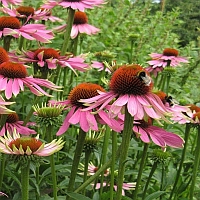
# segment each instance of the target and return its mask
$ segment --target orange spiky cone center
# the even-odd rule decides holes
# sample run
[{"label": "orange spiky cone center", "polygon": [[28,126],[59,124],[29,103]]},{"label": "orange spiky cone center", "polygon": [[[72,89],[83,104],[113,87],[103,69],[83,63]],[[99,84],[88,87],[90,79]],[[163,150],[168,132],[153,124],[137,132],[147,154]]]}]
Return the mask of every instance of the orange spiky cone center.
[{"label": "orange spiky cone center", "polygon": [[13,114],[8,114],[7,117],[6,122],[9,123],[14,123],[18,121],[19,121],[19,117],[17,113],[11,113]]},{"label": "orange spiky cone center", "polygon": [[33,7],[27,6],[21,6],[17,8],[16,7],[17,12],[21,14],[22,15],[24,15],[28,17],[28,16],[33,15],[35,10],[34,9]]},{"label": "orange spiky cone center", "polygon": [[86,13],[80,11],[76,11],[74,17],[74,24],[85,24],[89,21],[88,20]]},{"label": "orange spiky cone center", "polygon": [[39,53],[43,52],[43,60],[47,59],[54,58],[58,59],[59,55],[58,51],[54,50],[56,49],[50,48],[40,48],[42,49],[37,49],[34,53],[34,59],[38,59],[38,57],[37,57]]},{"label": "orange spiky cone center", "polygon": [[163,55],[168,56],[173,56],[177,57],[178,55],[178,50],[171,48],[165,48],[163,52]]},{"label": "orange spiky cone center", "polygon": [[20,26],[20,22],[16,17],[6,16],[2,16],[4,17],[0,17],[0,31],[3,31],[4,28],[19,29],[21,25]]},{"label": "orange spiky cone center", "polygon": [[27,75],[27,71],[24,65],[23,65],[19,63],[7,62],[5,62],[0,65],[0,74],[4,76],[4,77],[11,78],[25,78]]},{"label": "orange spiky cone center", "polygon": [[99,93],[97,92],[98,90],[104,92],[105,90],[100,86],[96,84],[90,83],[82,83],[80,84],[73,89],[71,91],[69,94],[68,98],[70,101],[72,105],[80,107],[83,107],[83,104],[80,102],[78,101],[81,99],[86,99],[91,98],[98,95]]},{"label": "orange spiky cone center", "polygon": [[30,148],[32,152],[36,152],[40,147],[43,143],[39,140],[35,138],[27,137],[22,137],[20,138],[16,138],[18,139],[11,141],[13,142],[10,142],[8,146],[13,150],[13,146],[15,146],[18,150],[20,147],[21,146],[23,147],[21,148],[25,151],[26,151],[28,146]]},{"label": "orange spiky cone center", "polygon": [[141,75],[148,77],[149,77],[148,71],[147,73],[144,68],[139,65],[133,64],[131,65],[126,65],[122,66],[114,72],[114,73],[110,81],[110,89],[116,93],[117,94],[122,95],[127,94],[140,95],[144,95],[151,91],[153,86],[153,85],[152,81],[149,85],[145,84],[145,83],[142,78]]},{"label": "orange spiky cone center", "polygon": [[185,106],[189,106],[189,107],[192,112],[194,111],[197,112],[195,113],[200,112],[200,107],[197,106],[193,104],[188,104]]}]

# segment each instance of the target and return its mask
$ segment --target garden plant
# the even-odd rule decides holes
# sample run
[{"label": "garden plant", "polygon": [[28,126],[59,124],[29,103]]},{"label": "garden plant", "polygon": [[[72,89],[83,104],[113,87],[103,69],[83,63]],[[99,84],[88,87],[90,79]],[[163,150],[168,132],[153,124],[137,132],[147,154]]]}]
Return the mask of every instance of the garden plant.
[{"label": "garden plant", "polygon": [[[31,1],[23,0],[0,0],[0,135],[0,199],[5,200],[165,200],[200,200],[200,180],[199,176],[200,154],[200,81],[199,76],[200,64],[200,15],[196,9],[200,7],[198,2],[177,0],[174,4],[169,0],[44,0]],[[190,9],[186,17],[186,8]]]}]

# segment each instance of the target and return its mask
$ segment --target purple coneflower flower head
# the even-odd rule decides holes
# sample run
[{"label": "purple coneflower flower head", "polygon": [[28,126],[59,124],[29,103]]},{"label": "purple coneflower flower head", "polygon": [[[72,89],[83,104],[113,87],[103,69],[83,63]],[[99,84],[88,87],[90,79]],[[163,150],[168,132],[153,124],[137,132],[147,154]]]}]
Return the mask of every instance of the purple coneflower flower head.
[{"label": "purple coneflower flower head", "polygon": [[192,114],[189,115],[188,112],[186,115],[191,118],[192,121],[190,122],[196,125],[199,125],[200,123],[200,107],[193,104],[189,104],[187,105],[191,111]]},{"label": "purple coneflower flower head", "polygon": [[56,69],[58,65],[64,68],[64,67],[68,67],[69,68],[75,72],[75,70],[84,71],[90,66],[84,62],[86,60],[85,59],[79,56],[73,57],[73,55],[71,55],[61,56],[59,51],[55,49],[51,48],[41,48],[31,51],[22,51],[22,55],[17,56],[15,52],[13,52],[9,53],[10,59],[10,60],[14,62],[27,63],[34,63],[35,68],[42,70],[44,70],[44,68],[47,68],[49,70]]},{"label": "purple coneflower flower head", "polygon": [[104,63],[96,61],[90,61],[92,62],[91,67],[97,69],[99,70],[97,71],[103,71],[104,70],[109,73],[111,73],[110,69],[107,68],[104,64]]},{"label": "purple coneflower flower head", "polygon": [[45,43],[51,42],[49,41],[54,38],[53,34],[51,30],[46,30],[46,29],[45,25],[41,24],[28,24],[21,26],[19,19],[15,18],[17,17],[6,16],[2,16],[1,18],[0,16],[0,38],[7,36],[11,36],[15,38],[19,38],[21,36],[29,40],[35,40]]},{"label": "purple coneflower flower head", "polygon": [[133,130],[137,137],[139,137],[142,141],[146,143],[150,143],[150,137],[154,143],[159,146],[164,150],[165,150],[167,146],[169,146],[175,148],[182,148],[184,144],[184,140],[179,136],[171,132],[169,132],[159,127],[151,125],[151,120],[150,120],[147,122],[143,120],[134,120],[134,123]]},{"label": "purple coneflower flower head", "polygon": [[[125,190],[128,190],[126,191],[130,190],[134,190],[136,186],[136,183],[132,182],[133,183],[123,183],[122,188],[122,195],[125,196]],[[95,189],[100,189],[101,185],[101,183],[97,183],[95,187]],[[109,188],[110,184],[106,182],[103,182],[103,187],[104,187],[108,186]],[[117,185],[115,185],[113,186],[115,191],[117,191]],[[92,185],[94,185],[93,183]]]},{"label": "purple coneflower flower head", "polygon": [[[93,163],[89,163],[88,166],[88,175],[92,176],[93,175],[97,172],[99,168],[94,165]],[[104,176],[108,176],[110,172],[108,172],[110,171],[106,169],[104,172]]]},{"label": "purple coneflower flower head", "polygon": [[[71,35],[70,35],[72,39],[76,38],[78,34],[80,34],[84,33],[88,35],[98,34],[97,33],[101,30],[89,24],[88,23],[88,19],[85,12],[77,11],[75,13],[74,20],[71,32]],[[63,25],[53,29],[56,30],[54,31],[61,32],[65,30],[67,25]]]},{"label": "purple coneflower flower head", "polygon": [[[91,162],[88,164],[88,176],[92,176],[93,175],[97,172],[99,168],[96,166]],[[110,173],[108,169],[107,168],[104,172],[104,175],[105,177],[109,175]],[[81,166],[80,170],[83,171],[84,171],[84,166],[81,162]],[[79,173],[82,175],[83,175],[83,173]]]},{"label": "purple coneflower flower head", "polygon": [[180,63],[188,63],[188,62],[187,58],[181,57],[177,55],[179,54],[178,50],[170,48],[165,48],[162,54],[156,53],[149,54],[152,59],[151,61],[148,61],[148,64],[153,68],[165,68],[167,66],[175,67],[180,65]]},{"label": "purple coneflower flower head", "polygon": [[9,4],[16,5],[20,5],[22,2],[22,0],[0,0],[0,3],[2,3],[2,5],[8,7]]},{"label": "purple coneflower flower head", "polygon": [[188,117],[192,115],[192,113],[190,109],[189,106],[183,106],[179,105],[176,101],[174,101],[172,97],[167,95],[167,94],[162,91],[153,91],[161,100],[165,106],[169,113],[170,111],[171,115],[170,119],[174,121],[179,123],[180,124],[190,123],[192,118]]},{"label": "purple coneflower flower head", "polygon": [[28,123],[27,122],[27,126],[22,126],[24,122],[19,120],[19,115],[18,117],[17,113],[11,113],[13,114],[8,114],[6,120],[6,121],[4,125],[0,131],[0,136],[3,136],[6,132],[7,131],[11,133],[16,129],[16,131],[23,135],[37,134],[36,133],[34,130],[30,129],[27,127],[29,125],[33,125],[35,123]]},{"label": "purple coneflower flower head", "polygon": [[57,17],[53,16],[52,15],[50,10],[48,9],[41,8],[36,10],[33,7],[29,6],[20,6],[16,8],[12,7],[13,8],[3,7],[2,10],[3,12],[13,17],[17,17],[19,19],[24,23],[26,23],[31,19],[35,21],[42,20],[46,21],[49,20],[53,22],[57,21],[62,22],[63,20]]},{"label": "purple coneflower flower head", "polygon": [[96,84],[88,83],[82,83],[73,88],[70,93],[69,92],[68,100],[55,102],[56,101],[50,101],[51,104],[60,104],[64,106],[66,106],[66,108],[70,108],[70,110],[65,119],[62,125],[58,131],[56,135],[60,135],[67,131],[71,123],[72,124],[79,124],[81,129],[86,132],[90,130],[98,131],[98,125],[97,121],[99,122],[103,121],[103,124],[108,124],[111,128],[117,132],[121,132],[121,127],[119,123],[114,119],[110,119],[107,113],[102,110],[96,114],[95,115],[90,112],[94,111],[92,109],[85,111],[83,111],[84,105],[78,100],[82,99],[86,99],[98,95],[98,91],[104,91],[104,89],[100,86]]},{"label": "purple coneflower flower head", "polygon": [[99,95],[94,97],[90,99],[81,100],[79,101],[85,103],[85,105],[89,107],[82,110],[90,110],[97,107],[101,110],[107,106],[112,101],[109,111],[110,117],[115,117],[122,113],[124,106],[127,106],[128,112],[133,116],[139,119],[143,119],[144,117],[148,116],[155,119],[159,119],[161,118],[165,119],[164,115],[169,114],[162,102],[158,96],[152,93],[153,84],[148,72],[146,72],[144,68],[139,65],[133,64],[129,65],[124,65],[118,68],[113,74],[111,78],[109,86],[110,86],[110,92],[99,92]]},{"label": "purple coneflower flower head", "polygon": [[69,8],[69,7],[75,10],[78,10],[83,11],[87,8],[91,8],[90,9],[94,7],[94,6],[98,6],[104,3],[104,1],[102,0],[62,0],[58,1],[52,0],[48,0],[47,3],[46,3],[41,7],[45,8],[50,9],[56,6],[62,6],[64,8]]},{"label": "purple coneflower flower head", "polygon": [[0,196],[4,196],[8,197],[5,193],[1,192],[0,191]]},{"label": "purple coneflower flower head", "polygon": [[158,73],[163,71],[165,69],[162,67],[158,67],[154,68],[151,66],[147,67],[144,69],[149,72],[149,73],[154,75],[154,77],[157,77]]},{"label": "purple coneflower flower head", "polygon": [[27,70],[26,70],[25,66],[19,63],[7,62],[5,62],[0,65],[0,91],[5,91],[5,96],[8,100],[9,99],[13,96],[12,95],[16,96],[19,94],[20,90],[24,91],[24,85],[25,85],[29,88],[32,93],[38,96],[46,95],[52,97],[39,86],[42,86],[48,88],[52,90],[59,91],[60,87],[55,85],[55,84],[47,80],[36,78],[31,77],[33,76],[28,76]]},{"label": "purple coneflower flower head", "polygon": [[57,152],[63,148],[64,143],[61,137],[59,140],[54,140],[51,142],[46,144],[39,140],[39,135],[35,136],[37,137],[33,137],[25,136],[21,137],[19,133],[15,131],[12,134],[12,136],[8,131],[7,134],[2,137],[0,135],[0,151],[1,153],[17,155],[24,156],[24,155],[31,156],[29,155],[45,156],[49,156]]}]

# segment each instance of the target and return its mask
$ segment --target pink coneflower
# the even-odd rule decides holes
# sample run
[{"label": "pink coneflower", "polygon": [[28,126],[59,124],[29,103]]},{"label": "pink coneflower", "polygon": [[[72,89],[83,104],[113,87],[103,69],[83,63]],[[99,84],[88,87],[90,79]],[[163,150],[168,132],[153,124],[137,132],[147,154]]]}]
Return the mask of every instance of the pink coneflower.
[{"label": "pink coneflower", "polygon": [[0,191],[0,196],[4,196],[8,197],[5,193],[1,192]]},{"label": "pink coneflower", "polygon": [[31,156],[29,155],[45,156],[49,156],[57,152],[63,148],[64,143],[61,137],[59,140],[54,140],[51,142],[46,144],[39,140],[39,136],[38,134],[35,138],[33,137],[25,136],[21,137],[20,134],[15,131],[14,131],[12,135],[8,132],[7,133],[7,137],[5,134],[4,137],[2,137],[0,135],[0,152],[2,153],[9,154],[25,156],[23,155]]},{"label": "pink coneflower", "polygon": [[95,115],[91,114],[92,110],[83,111],[81,110],[85,107],[84,106],[81,102],[78,101],[81,99],[85,99],[93,97],[99,94],[98,93],[97,91],[104,91],[104,89],[100,86],[96,84],[88,83],[81,83],[71,90],[67,100],[63,101],[56,102],[54,101],[50,101],[51,104],[60,104],[64,106],[65,104],[66,108],[70,108],[70,110],[65,119],[62,125],[58,131],[56,135],[60,135],[67,131],[71,123],[72,124],[79,124],[82,130],[86,132],[90,130],[98,131],[98,127],[97,120],[100,122],[103,121],[103,124],[107,124],[114,130],[118,132],[122,131],[121,130],[120,124],[115,120],[109,118],[106,112],[102,111],[102,110]]},{"label": "pink coneflower", "polygon": [[35,21],[42,20],[46,21],[49,20],[53,22],[57,21],[62,22],[63,20],[57,17],[53,16],[52,15],[50,10],[48,9],[41,8],[36,10],[33,7],[29,6],[20,6],[16,8],[12,7],[13,8],[3,7],[2,10],[3,12],[13,17],[17,17],[18,19],[22,19],[23,22],[26,23],[31,19]]},{"label": "pink coneflower", "polygon": [[32,93],[38,96],[46,95],[47,96],[51,96],[43,90],[40,86],[43,86],[52,90],[54,90],[59,91],[57,90],[61,88],[60,87],[55,85],[55,84],[47,80],[36,78],[31,77],[33,76],[28,76],[25,66],[19,63],[7,62],[5,62],[0,65],[0,91],[5,91],[5,95],[7,99],[11,99],[12,95],[16,96],[19,94],[20,90],[24,91],[24,85],[25,85],[29,88]]},{"label": "pink coneflower", "polygon": [[21,36],[29,40],[35,40],[45,43],[51,42],[49,41],[54,38],[53,34],[51,30],[46,30],[46,29],[45,25],[41,24],[29,24],[21,26],[20,21],[15,17],[7,16],[4,16],[0,17],[0,38],[7,36],[11,36],[15,38],[19,38]]},{"label": "pink coneflower", "polygon": [[152,93],[153,84],[147,72],[140,65],[133,64],[129,65],[124,65],[118,68],[113,74],[111,78],[109,86],[110,86],[110,92],[105,92],[99,91],[99,95],[94,97],[90,99],[81,100],[79,101],[86,104],[83,105],[88,105],[89,107],[82,110],[90,110],[99,107],[98,111],[101,110],[107,106],[111,101],[112,103],[110,107],[109,113],[112,118],[117,116],[122,112],[125,105],[127,105],[128,112],[133,116],[139,119],[142,119],[147,116],[150,116],[151,118],[158,119],[162,118],[165,119],[164,115],[169,114],[162,102],[158,96]]},{"label": "pink coneflower", "polygon": [[22,2],[22,0],[0,0],[0,3],[2,3],[2,5],[8,7],[9,4],[16,5],[20,5]]},{"label": "pink coneflower", "polygon": [[165,150],[167,146],[169,146],[175,148],[182,148],[184,143],[184,140],[179,136],[171,132],[169,132],[159,127],[151,125],[151,121],[150,123],[143,120],[135,120],[134,123],[133,130],[137,137],[139,137],[142,141],[146,143],[150,143],[150,137],[154,143],[159,146],[164,150]]},{"label": "pink coneflower", "polygon": [[0,114],[8,114],[15,113],[15,112],[5,107],[7,105],[11,105],[16,102],[6,102],[0,94]]},{"label": "pink coneflower", "polygon": [[167,110],[171,113],[171,120],[172,120],[179,123],[180,124],[190,123],[191,122],[191,118],[187,116],[191,116],[191,109],[190,111],[189,106],[183,106],[179,105],[176,101],[174,101],[172,97],[167,95],[167,94],[161,91],[154,91],[154,95],[155,93],[161,100],[165,106]]},{"label": "pink coneflower", "polygon": [[[125,190],[134,190],[136,186],[136,183],[132,182],[133,183],[123,183],[122,188],[122,195],[125,196]],[[100,189],[101,185],[101,183],[97,183],[95,187],[95,189]],[[103,187],[107,187],[105,186],[109,187],[111,185],[105,182],[103,182]],[[117,191],[117,185],[115,185],[113,186],[115,191]],[[92,185],[94,185],[93,183]]]},{"label": "pink coneflower", "polygon": [[85,8],[90,8],[90,9],[94,7],[95,6],[97,6],[104,3],[104,1],[102,0],[62,0],[58,1],[54,0],[48,0],[47,3],[46,3],[41,7],[45,8],[50,9],[56,6],[62,6],[64,8],[69,8],[69,7],[75,10],[78,9],[76,10],[84,11]]},{"label": "pink coneflower", "polygon": [[[16,129],[16,131],[23,135],[37,134],[36,133],[34,130],[27,128],[29,127],[23,126],[23,124],[24,122],[19,120],[19,117],[17,113],[11,113],[13,114],[8,114],[6,120],[5,124],[4,125],[0,131],[0,136],[3,136],[6,132],[7,131],[11,133]],[[27,125],[33,125],[33,123],[27,123]]]},{"label": "pink coneflower", "polygon": [[[93,175],[97,172],[99,168],[95,166],[91,161],[88,165],[88,176],[92,176]],[[106,169],[104,172],[104,175],[105,177],[109,175],[110,174],[109,170]],[[82,163],[81,166],[80,170],[83,171],[84,171],[84,166]],[[83,173],[79,173],[82,174],[83,176]]]},{"label": "pink coneflower", "polygon": [[144,69],[149,72],[149,73],[154,75],[154,77],[157,77],[158,73],[163,71],[165,69],[162,67],[158,67],[154,68],[151,66],[147,67]]},{"label": "pink coneflower", "polygon": [[170,48],[165,48],[162,54],[156,53],[149,54],[152,59],[151,61],[148,61],[148,64],[153,68],[165,68],[167,66],[175,67],[180,65],[180,63],[188,63],[188,60],[186,58],[178,56],[179,53],[178,50]]},{"label": "pink coneflower", "polygon": [[111,73],[111,72],[102,62],[94,61],[90,61],[92,62],[91,67],[97,69],[99,70],[97,71],[103,71],[104,70],[109,73]]},{"label": "pink coneflower", "polygon": [[51,48],[41,48],[31,51],[22,51],[22,54],[20,55],[19,56],[14,53],[9,53],[10,59],[10,60],[14,62],[27,63],[34,63],[40,68],[41,66],[41,69],[45,67],[48,69],[56,69],[58,65],[62,67],[68,67],[72,70],[74,71],[75,69],[80,71],[84,71],[89,67],[88,64],[84,63],[85,59],[79,56],[73,57],[72,56],[72,55],[61,56],[59,51],[55,49]]},{"label": "pink coneflower", "polygon": [[[98,171],[98,167],[96,167],[93,163],[89,163],[88,166],[88,175],[92,176],[93,175]],[[104,172],[104,176],[108,176],[109,174],[109,170],[106,169]]]},{"label": "pink coneflower", "polygon": [[191,122],[191,123],[199,125],[200,123],[200,107],[193,104],[189,104],[187,105],[191,111],[191,113],[187,114],[189,113],[185,113],[189,118],[190,116]]},{"label": "pink coneflower", "polygon": [[[88,19],[86,15],[86,13],[80,11],[76,11],[75,13],[74,20],[71,32],[71,37],[72,39],[76,38],[79,33],[84,33],[90,35],[96,34],[101,30],[89,24],[88,23]],[[67,25],[63,25],[61,26],[60,26],[54,29],[55,31],[60,32],[65,30]]]}]

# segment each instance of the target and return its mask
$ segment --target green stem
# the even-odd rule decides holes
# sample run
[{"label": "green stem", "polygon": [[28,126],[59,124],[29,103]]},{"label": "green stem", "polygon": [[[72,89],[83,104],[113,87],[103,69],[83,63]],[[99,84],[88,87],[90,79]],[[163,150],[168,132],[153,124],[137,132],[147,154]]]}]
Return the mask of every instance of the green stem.
[{"label": "green stem", "polygon": [[73,50],[72,51],[73,55],[77,55],[77,51],[79,38],[79,33],[75,39],[74,37],[73,44]]},{"label": "green stem", "polygon": [[116,156],[117,146],[117,132],[113,131],[112,132],[112,159],[111,168],[110,183],[110,200],[113,200],[114,193],[113,191],[114,183],[115,173],[114,175],[115,169]]},{"label": "green stem", "polygon": [[122,146],[119,158],[118,176],[117,181],[117,196],[116,194],[117,200],[121,200],[122,196],[122,189],[124,178],[125,165],[128,154],[129,144],[130,144],[131,136],[133,132],[132,130],[133,124],[133,118],[129,112],[128,113],[127,105],[125,108],[125,112],[124,129],[122,135],[122,139],[121,146]]},{"label": "green stem", "polygon": [[6,156],[7,155],[3,154],[2,153],[1,158],[0,173],[0,192],[2,188],[3,179],[5,170]]},{"label": "green stem", "polygon": [[177,184],[179,180],[181,172],[183,165],[183,163],[185,158],[188,142],[190,130],[190,124],[186,124],[185,132],[185,136],[184,141],[185,139],[184,147],[182,153],[181,159],[178,170],[176,176],[176,178],[174,184],[172,188],[172,190],[170,194],[169,200],[171,200],[174,194],[176,194]]},{"label": "green stem", "polygon": [[[97,179],[102,172],[103,172],[111,165],[112,161],[113,158],[110,159],[103,165],[98,170],[94,175],[87,179],[87,181],[86,181],[78,188],[73,192],[76,192],[77,193],[81,191],[96,179]],[[115,158],[118,158],[119,154],[120,154],[121,146],[120,146],[117,151],[115,155]]]},{"label": "green stem", "polygon": [[65,53],[67,49],[70,38],[71,31],[74,19],[75,12],[76,11],[71,8],[67,8],[69,9],[68,14],[67,23],[66,21],[67,26],[64,34],[64,39],[63,44],[61,50],[61,55],[65,55]]},{"label": "green stem", "polygon": [[[108,147],[109,143],[110,133],[110,129],[107,125],[106,130],[106,132],[105,132],[103,145],[102,150],[101,158],[100,162],[100,166],[106,162],[107,152]],[[101,175],[100,184],[101,182],[100,192],[100,196],[102,195],[103,191],[104,174],[104,170]]]},{"label": "green stem", "polygon": [[21,167],[21,181],[22,189],[21,187],[22,196],[22,200],[29,200],[29,178],[30,164],[30,160],[29,162],[28,160],[26,165]]},{"label": "green stem", "polygon": [[25,38],[21,36],[19,42],[19,47],[18,47],[21,52],[23,45],[24,47]]},{"label": "green stem", "polygon": [[86,150],[85,153],[85,158],[84,171],[84,175],[83,182],[85,182],[87,180],[88,172],[89,159],[91,154],[91,151],[89,150],[90,151]]},{"label": "green stem", "polygon": [[5,36],[3,39],[3,48],[8,52],[10,48],[10,45],[12,37],[10,36]]},{"label": "green stem", "polygon": [[149,175],[146,183],[145,186],[142,197],[142,200],[146,199],[145,198],[148,187],[148,186],[155,171],[157,167],[157,162],[154,162],[153,166],[152,167]]},{"label": "green stem", "polygon": [[188,199],[193,200],[195,187],[196,180],[199,166],[200,158],[200,126],[198,126],[197,138],[196,145],[195,153],[194,158],[194,165],[193,169],[192,180],[190,188],[190,196],[189,196],[190,198]]},{"label": "green stem", "polygon": [[[58,200],[57,193],[57,178],[56,174],[55,165],[54,154],[53,154],[49,156],[50,158],[50,160],[51,173],[53,188],[53,192],[54,200]],[[46,131],[47,141],[50,142],[53,140],[53,133],[52,135],[53,126],[47,126]]]},{"label": "green stem", "polygon": [[[164,190],[163,189],[164,179],[165,169],[163,164],[162,167],[161,174],[161,178],[160,191]],[[162,195],[160,195],[160,200],[162,200]]]},{"label": "green stem", "polygon": [[[36,183],[38,187],[39,188],[40,188],[39,185],[39,166],[36,166]],[[39,195],[36,189],[36,200],[39,200]]]},{"label": "green stem", "polygon": [[[74,188],[75,179],[77,174],[78,168],[78,167],[80,160],[81,155],[84,145],[85,138],[86,136],[86,132],[84,132],[81,128],[78,136],[78,137],[75,151],[72,165],[71,172],[70,176],[69,183],[67,191],[70,192],[72,192]],[[66,196],[66,200],[70,199],[70,197],[68,196]]]},{"label": "green stem", "polygon": [[137,196],[140,184],[143,171],[144,168],[147,155],[148,147],[149,146],[148,143],[144,143],[143,153],[142,154],[142,158],[140,164],[139,170],[137,178],[135,191],[133,193],[133,198],[134,200],[137,199]]},{"label": "green stem", "polygon": [[167,75],[165,76],[167,76],[166,79],[166,90],[165,91],[167,95],[169,91],[169,85],[171,77],[171,75],[169,74]]},{"label": "green stem", "polygon": [[163,92],[165,89],[166,76],[168,75],[164,74],[163,77],[161,89]]},{"label": "green stem", "polygon": [[57,178],[56,174],[55,165],[54,155],[53,153],[50,157],[50,160],[51,174],[53,186],[53,192],[54,200],[58,200],[57,193]]},{"label": "green stem", "polygon": [[6,122],[8,114],[7,116],[7,114],[4,114],[0,115],[0,131],[2,129]]},{"label": "green stem", "polygon": [[[34,111],[34,110],[31,106],[31,110],[30,108],[29,112],[26,117],[24,121],[23,126],[25,126],[29,121],[32,116],[32,115]],[[34,99],[33,105],[37,104],[40,98],[38,97],[40,96],[36,96],[35,101]]]}]

